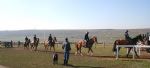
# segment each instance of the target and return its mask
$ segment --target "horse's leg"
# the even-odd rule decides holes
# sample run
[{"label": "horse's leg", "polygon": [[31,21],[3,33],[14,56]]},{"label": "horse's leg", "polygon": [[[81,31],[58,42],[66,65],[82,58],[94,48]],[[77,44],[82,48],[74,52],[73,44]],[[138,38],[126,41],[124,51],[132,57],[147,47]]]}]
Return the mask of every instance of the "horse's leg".
[{"label": "horse's leg", "polygon": [[51,44],[50,46],[50,52],[51,50]]},{"label": "horse's leg", "polygon": [[55,46],[53,46],[53,49],[55,53]]},{"label": "horse's leg", "polygon": [[132,48],[130,47],[128,50],[127,56],[127,58]]},{"label": "horse's leg", "polygon": [[75,55],[79,54],[78,53],[79,49],[77,46],[76,49]]},{"label": "horse's leg", "polygon": [[90,48],[88,48],[88,52],[87,55],[91,55],[88,53],[90,52]]},{"label": "horse's leg", "polygon": [[28,43],[27,48],[29,51],[29,45]]},{"label": "horse's leg", "polygon": [[80,50],[80,55],[83,56],[81,49],[82,49],[80,46],[79,52]]},{"label": "horse's leg", "polygon": [[34,47],[34,51],[38,50],[37,49],[37,45],[35,43]]},{"label": "horse's leg", "polygon": [[134,46],[134,51],[137,57],[139,57],[135,48]]},{"label": "horse's leg", "polygon": [[93,55],[93,51],[91,47],[90,49],[91,53],[91,57]]},{"label": "horse's leg", "polygon": [[45,50],[47,53],[48,49],[48,45],[45,45]]}]

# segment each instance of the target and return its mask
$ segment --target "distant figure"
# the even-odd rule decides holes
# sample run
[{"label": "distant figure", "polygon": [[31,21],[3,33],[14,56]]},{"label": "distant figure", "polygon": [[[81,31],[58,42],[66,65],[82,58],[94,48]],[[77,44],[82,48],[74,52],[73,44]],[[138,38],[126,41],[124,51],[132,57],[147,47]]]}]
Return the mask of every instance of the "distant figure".
[{"label": "distant figure", "polygon": [[18,41],[18,47],[20,47],[21,43],[22,42]]},{"label": "distant figure", "polygon": [[64,50],[64,65],[67,65],[68,63],[70,51],[71,50],[70,43],[68,40],[68,38],[66,38],[64,43],[62,47]]},{"label": "distant figure", "polygon": [[27,42],[28,41],[28,37],[26,36],[25,38],[25,42]]},{"label": "distant figure", "polygon": [[50,46],[53,40],[51,34],[50,34],[48,38],[49,46]]},{"label": "distant figure", "polygon": [[58,54],[54,52],[53,57],[53,64],[58,64]]},{"label": "distant figure", "polygon": [[36,33],[33,38],[34,42],[34,46],[35,45],[37,40]]},{"label": "distant figure", "polygon": [[13,46],[13,41],[11,39],[11,43],[10,44],[12,48]]}]

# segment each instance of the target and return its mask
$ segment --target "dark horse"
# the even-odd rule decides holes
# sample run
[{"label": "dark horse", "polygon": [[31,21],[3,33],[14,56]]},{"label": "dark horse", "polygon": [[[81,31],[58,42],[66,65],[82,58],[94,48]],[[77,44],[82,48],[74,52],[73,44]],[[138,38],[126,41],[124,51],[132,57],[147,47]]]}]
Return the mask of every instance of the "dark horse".
[{"label": "dark horse", "polygon": [[29,39],[25,41],[24,45],[24,49],[27,48],[25,49],[29,49],[29,46],[31,42],[30,43],[30,39]]},{"label": "dark horse", "polygon": [[5,45],[5,48],[12,48],[13,47],[13,43],[11,42],[6,41],[4,42],[0,41],[0,45],[1,43],[4,47]]},{"label": "dark horse", "polygon": [[39,38],[37,38],[33,44],[34,44],[34,47],[32,48],[35,48],[34,51],[37,51],[37,49],[39,42]]},{"label": "dark horse", "polygon": [[84,47],[88,48],[88,55],[91,50],[91,55],[93,55],[93,52],[92,47],[94,43],[99,43],[97,42],[97,38],[98,37],[94,36],[87,42],[87,44],[85,40],[79,40],[79,41],[75,43],[75,46],[77,50],[77,52],[75,52],[75,55],[80,54],[82,56],[83,56],[81,50],[82,47]]},{"label": "dark horse", "polygon": [[55,53],[55,40],[53,38],[51,43],[49,40],[50,51],[51,49],[52,46]]},{"label": "dark horse", "polygon": [[[117,40],[114,42],[113,51],[116,55],[117,48],[116,50],[116,45],[136,45],[139,40],[142,41],[142,37],[141,34],[135,37],[130,39],[130,41],[126,40]],[[127,58],[129,54],[132,48],[133,47],[127,47],[129,48],[128,51]],[[134,50],[134,51],[137,57],[139,57],[135,49]],[[119,51],[121,47],[119,47],[118,50]]]}]

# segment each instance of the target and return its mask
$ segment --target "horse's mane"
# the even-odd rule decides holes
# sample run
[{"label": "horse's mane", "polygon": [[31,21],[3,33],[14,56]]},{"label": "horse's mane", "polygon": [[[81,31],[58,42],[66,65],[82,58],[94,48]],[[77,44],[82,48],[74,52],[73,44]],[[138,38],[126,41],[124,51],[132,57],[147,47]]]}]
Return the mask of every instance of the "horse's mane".
[{"label": "horse's mane", "polygon": [[131,39],[134,44],[136,44],[139,39],[140,41],[142,36],[140,34]]}]

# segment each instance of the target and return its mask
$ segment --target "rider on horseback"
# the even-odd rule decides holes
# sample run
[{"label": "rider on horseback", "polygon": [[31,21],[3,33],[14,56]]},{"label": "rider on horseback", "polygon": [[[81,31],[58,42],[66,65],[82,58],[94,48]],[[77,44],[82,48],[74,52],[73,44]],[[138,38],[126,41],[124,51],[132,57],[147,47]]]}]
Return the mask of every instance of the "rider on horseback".
[{"label": "rider on horseback", "polygon": [[87,43],[89,40],[89,35],[88,37],[89,32],[86,32],[84,39],[86,41],[86,45],[87,47]]},{"label": "rider on horseback", "polygon": [[128,30],[126,30],[125,35],[125,40],[129,41],[130,44],[131,40],[131,39],[128,33]]},{"label": "rider on horseback", "polygon": [[25,40],[25,44],[27,44],[28,38],[26,35]]},{"label": "rider on horseback", "polygon": [[35,44],[37,39],[36,34],[35,34],[33,38],[34,42],[34,46]]},{"label": "rider on horseback", "polygon": [[50,46],[53,40],[51,34],[50,33],[48,40]]}]

